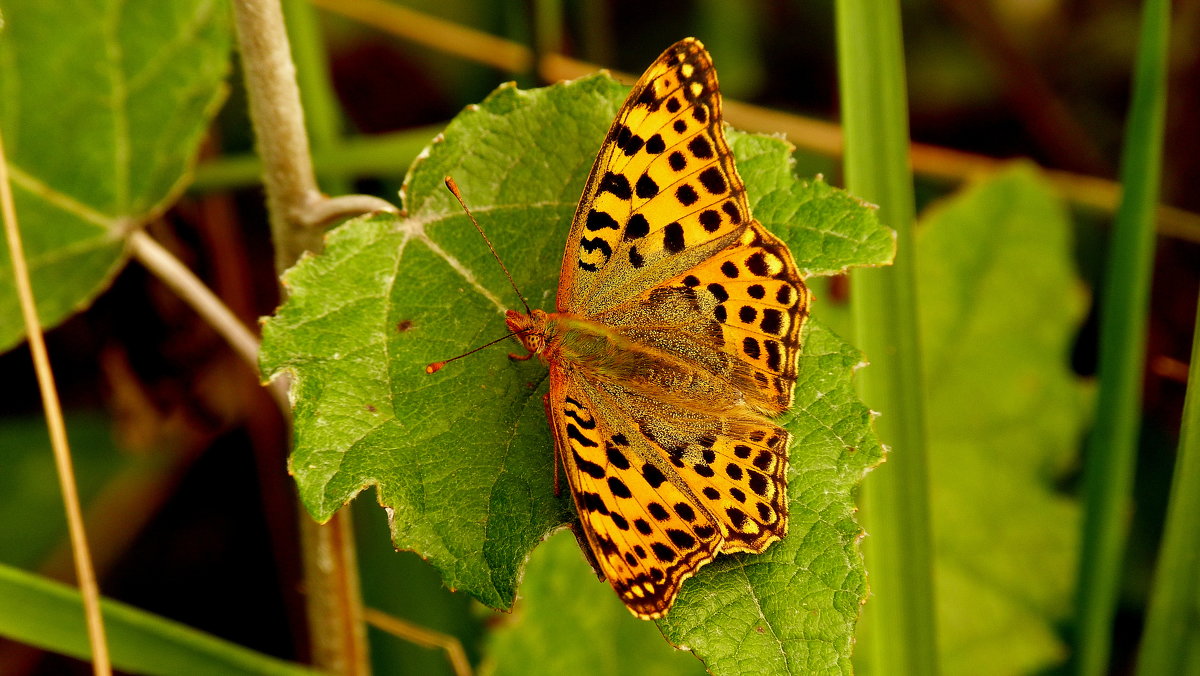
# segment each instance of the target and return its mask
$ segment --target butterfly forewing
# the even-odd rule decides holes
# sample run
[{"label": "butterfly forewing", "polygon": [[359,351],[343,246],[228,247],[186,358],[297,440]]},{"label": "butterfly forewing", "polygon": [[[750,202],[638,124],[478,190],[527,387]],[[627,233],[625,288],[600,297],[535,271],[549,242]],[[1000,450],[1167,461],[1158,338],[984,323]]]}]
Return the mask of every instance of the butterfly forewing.
[{"label": "butterfly forewing", "polygon": [[636,83],[608,133],[594,165],[572,224],[563,263],[558,299],[559,311],[594,313],[617,304],[697,264],[735,241],[750,219],[743,188],[724,137],[720,94],[711,58],[698,41],[687,38],[665,51]]}]

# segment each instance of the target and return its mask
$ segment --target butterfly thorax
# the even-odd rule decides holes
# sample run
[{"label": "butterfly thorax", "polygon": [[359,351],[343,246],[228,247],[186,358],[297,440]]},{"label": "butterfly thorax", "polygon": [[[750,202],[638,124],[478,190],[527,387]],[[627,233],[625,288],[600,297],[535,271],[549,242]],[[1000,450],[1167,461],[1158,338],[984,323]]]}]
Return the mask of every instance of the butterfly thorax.
[{"label": "butterfly thorax", "polygon": [[678,356],[631,339],[614,327],[571,313],[549,313],[536,308],[529,314],[508,310],[506,321],[510,329],[518,334],[524,347],[548,365],[555,365],[566,371],[580,371],[593,381],[616,383],[631,390],[674,400],[686,408],[701,406],[710,411],[734,408],[743,402],[742,396],[725,378],[712,373]]}]

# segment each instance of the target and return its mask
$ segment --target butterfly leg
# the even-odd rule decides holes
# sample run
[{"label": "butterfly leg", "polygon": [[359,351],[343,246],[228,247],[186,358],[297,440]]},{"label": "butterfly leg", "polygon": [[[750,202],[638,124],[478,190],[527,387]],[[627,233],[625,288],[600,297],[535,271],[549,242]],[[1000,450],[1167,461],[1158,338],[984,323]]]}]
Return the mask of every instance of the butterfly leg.
[{"label": "butterfly leg", "polygon": [[[557,429],[552,423],[551,428],[554,439],[554,477],[553,481],[554,493],[556,498],[561,497],[559,478],[559,467],[560,465],[559,450],[562,446],[558,437],[559,434]],[[543,395],[543,403],[548,422],[553,420],[551,405],[550,394]]]},{"label": "butterfly leg", "polygon": [[509,353],[508,356],[511,360],[516,361],[524,361],[528,360],[534,356],[532,352],[521,355],[513,353]]},{"label": "butterfly leg", "polygon": [[575,536],[585,558],[600,581],[605,581],[606,577],[595,555],[591,546],[582,530],[581,525],[578,521],[573,521],[568,526]]}]

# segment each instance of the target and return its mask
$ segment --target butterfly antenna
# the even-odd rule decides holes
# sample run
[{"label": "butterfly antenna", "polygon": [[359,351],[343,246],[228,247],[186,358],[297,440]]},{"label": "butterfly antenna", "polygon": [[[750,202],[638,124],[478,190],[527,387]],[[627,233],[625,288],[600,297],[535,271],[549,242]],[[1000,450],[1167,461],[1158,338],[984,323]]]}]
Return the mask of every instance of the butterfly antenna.
[{"label": "butterfly antenna", "polygon": [[425,373],[432,374],[437,372],[447,364],[451,362],[462,358],[503,341],[513,336],[521,335],[528,329],[516,332],[511,332],[499,338],[459,355],[446,360],[431,363],[425,367]]},{"label": "butterfly antenna", "polygon": [[531,310],[490,240],[473,215],[470,211],[460,193],[457,185],[451,177],[446,176],[444,180],[447,187],[456,198],[487,245],[492,254],[504,272],[514,291],[525,307],[527,314],[531,314]]}]

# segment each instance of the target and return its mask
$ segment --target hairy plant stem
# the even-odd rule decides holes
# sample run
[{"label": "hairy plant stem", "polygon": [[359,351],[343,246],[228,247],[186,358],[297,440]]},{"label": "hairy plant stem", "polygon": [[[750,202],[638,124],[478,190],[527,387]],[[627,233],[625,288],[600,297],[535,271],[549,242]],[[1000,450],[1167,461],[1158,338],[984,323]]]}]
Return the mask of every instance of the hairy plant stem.
[{"label": "hairy plant stem", "polygon": [[[317,187],[311,159],[300,96],[279,0],[237,0],[234,4],[235,27],[242,60],[251,117],[264,167],[263,173],[275,254],[275,264],[279,274],[296,262],[304,252],[320,250],[323,230],[308,226],[307,214],[324,200]],[[315,665],[333,673],[344,675],[369,674],[363,611],[356,566],[349,509],[344,507],[325,525],[316,524],[305,512],[300,518],[309,623]]]}]

